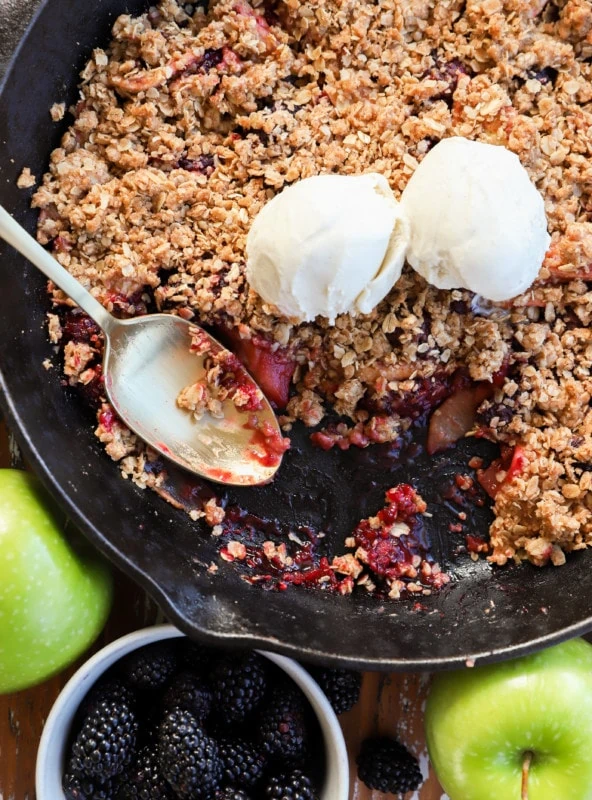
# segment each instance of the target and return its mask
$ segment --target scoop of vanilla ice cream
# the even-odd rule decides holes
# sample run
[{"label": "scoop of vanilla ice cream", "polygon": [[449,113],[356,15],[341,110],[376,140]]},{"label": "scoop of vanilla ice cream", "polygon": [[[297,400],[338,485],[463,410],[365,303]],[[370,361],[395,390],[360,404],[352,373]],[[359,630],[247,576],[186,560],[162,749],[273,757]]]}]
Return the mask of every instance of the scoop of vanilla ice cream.
[{"label": "scoop of vanilla ice cream", "polygon": [[403,193],[401,203],[411,222],[411,237],[407,255],[409,264],[432,284],[441,289],[466,288],[492,301],[508,300],[525,291],[536,278],[550,242],[543,200],[516,155],[503,147],[471,141],[460,136],[442,140],[428,153],[415,171]]},{"label": "scoop of vanilla ice cream", "polygon": [[312,320],[318,315],[328,318],[331,323],[342,313],[369,313],[390,290],[401,274],[409,235],[409,223],[383,175],[371,173],[359,176],[326,175],[307,178],[285,189],[264,206],[254,220],[247,239],[247,281],[266,303],[272,304],[285,316],[299,322]]}]

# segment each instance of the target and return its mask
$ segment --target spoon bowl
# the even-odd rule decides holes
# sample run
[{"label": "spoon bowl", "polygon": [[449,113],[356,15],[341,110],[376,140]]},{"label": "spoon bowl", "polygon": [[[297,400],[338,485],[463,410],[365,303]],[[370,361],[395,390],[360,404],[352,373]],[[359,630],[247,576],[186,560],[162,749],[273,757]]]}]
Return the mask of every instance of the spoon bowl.
[{"label": "spoon bowl", "polygon": [[[112,406],[128,427],[160,453],[180,466],[217,482],[234,485],[254,485],[270,481],[279,465],[266,465],[256,458],[251,450],[253,430],[248,427],[248,415],[237,410],[231,401],[225,401],[223,405],[224,417],[216,418],[207,413],[196,422],[191,414],[177,406],[176,397],[182,389],[202,378],[205,373],[204,357],[190,351],[191,329],[198,327],[179,317],[166,314],[155,314],[118,322],[107,339],[104,357],[105,388]],[[262,398],[262,409],[257,412],[258,419],[270,421],[277,427],[277,421],[268,401]],[[210,340],[213,349],[220,349],[221,345],[204,331],[198,330]]]},{"label": "spoon bowl", "polygon": [[[224,353],[233,358],[217,340],[193,323],[171,314],[154,314],[121,321],[116,318],[0,206],[0,235],[59,287],[99,325],[105,336],[103,371],[106,393],[112,406],[125,425],[158,452],[181,467],[217,483],[246,486],[263,484],[272,479],[281,462],[281,431],[273,410],[254,380],[236,361],[240,383],[259,399],[256,412],[239,410],[230,398],[223,401],[221,418],[215,417],[206,411],[199,419],[177,405],[177,397],[183,389],[206,378],[206,355]],[[200,341],[207,344],[208,353],[200,355],[192,349],[193,332],[199,332]]]}]

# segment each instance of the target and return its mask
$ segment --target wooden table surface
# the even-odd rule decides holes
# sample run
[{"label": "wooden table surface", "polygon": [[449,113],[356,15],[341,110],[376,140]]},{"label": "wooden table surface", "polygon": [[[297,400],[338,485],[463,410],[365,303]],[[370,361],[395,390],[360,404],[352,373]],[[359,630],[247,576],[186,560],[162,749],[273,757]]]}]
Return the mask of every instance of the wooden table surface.
[{"label": "wooden table surface", "polygon": [[[36,687],[16,694],[0,696],[0,800],[35,800],[34,775],[36,751],[45,719],[60,690],[73,672],[93,652],[118,636],[156,622],[159,611],[147,595],[121,573],[117,573],[114,607],[105,629],[92,649],[66,671]],[[356,780],[355,757],[362,739],[375,732],[395,734],[419,757],[423,773],[427,775],[427,759],[423,734],[422,713],[429,677],[424,674],[391,674],[365,673],[360,703],[341,719],[349,750],[352,776],[350,800],[382,800],[394,796],[370,791]],[[431,772],[419,792],[409,793],[405,800],[441,800],[443,793]],[[0,467],[14,463],[15,451],[10,447],[6,427],[0,422]]]}]

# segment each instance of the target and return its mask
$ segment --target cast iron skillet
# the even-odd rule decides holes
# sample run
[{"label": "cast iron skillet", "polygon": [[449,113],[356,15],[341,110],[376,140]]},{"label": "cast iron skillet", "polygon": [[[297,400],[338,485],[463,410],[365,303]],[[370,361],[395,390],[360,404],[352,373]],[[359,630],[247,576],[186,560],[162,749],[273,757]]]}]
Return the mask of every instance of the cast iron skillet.
[{"label": "cast iron skillet", "polygon": [[[265,592],[242,581],[232,566],[222,562],[215,577],[204,569],[215,557],[214,543],[185,514],[121,478],[93,435],[93,419],[77,397],[67,394],[59,383],[58,368],[47,373],[41,362],[53,354],[42,325],[47,306],[42,277],[6,246],[0,246],[0,354],[2,406],[39,476],[91,541],[154,596],[174,623],[190,635],[208,642],[263,647],[303,658],[376,669],[440,669],[463,665],[467,659],[483,662],[516,656],[592,629],[592,571],[589,553],[572,555],[561,569],[496,568],[453,554],[460,540],[447,532],[452,515],[439,496],[438,488],[455,470],[455,463],[464,468],[469,450],[493,457],[485,443],[463,447],[432,462],[421,459],[398,466],[387,446],[346,454],[311,451],[303,434],[295,436],[295,446],[273,487],[239,492],[237,498],[255,512],[280,522],[295,518],[304,524],[327,523],[337,543],[351,524],[382,506],[383,489],[410,476],[436,511],[429,531],[443,566],[454,574],[454,582],[416,607],[413,599],[387,603],[361,594],[348,598],[293,588],[285,592]],[[108,42],[110,26],[117,13],[143,11],[144,0],[97,0],[91,4],[76,0],[44,0],[13,60],[0,93],[0,201],[33,233],[36,215],[28,209],[31,192],[16,189],[15,181],[24,165],[41,176],[66,124],[51,124],[48,110],[54,102],[76,98],[77,74],[95,45]],[[472,518],[473,529],[486,530],[490,514],[486,509]]]}]

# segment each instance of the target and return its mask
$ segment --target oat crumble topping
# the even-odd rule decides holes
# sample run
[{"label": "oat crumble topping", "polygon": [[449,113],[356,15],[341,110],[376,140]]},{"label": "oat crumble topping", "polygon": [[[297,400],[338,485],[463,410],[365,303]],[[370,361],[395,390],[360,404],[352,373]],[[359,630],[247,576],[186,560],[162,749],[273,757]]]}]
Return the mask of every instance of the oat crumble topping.
[{"label": "oat crumble topping", "polygon": [[[444,0],[435,4],[419,0],[283,0],[273,3],[220,0],[190,16],[172,0],[166,0],[140,17],[120,16],[108,50],[96,49],[82,74],[81,94],[74,117],[32,203],[40,210],[38,240],[110,310],[124,315],[144,312],[151,297],[156,307],[233,334],[242,351],[264,339],[267,359],[282,358],[292,393],[281,418],[286,431],[297,420],[316,427],[334,411],[343,419],[316,432],[319,447],[349,447],[394,440],[418,416],[472,386],[490,386],[482,395],[473,393],[466,428],[506,446],[508,455],[486,477],[496,496],[489,558],[500,565],[511,559],[561,565],[567,553],[592,543],[592,381],[592,342],[588,328],[592,310],[592,11],[586,0]],[[480,308],[468,291],[436,291],[408,268],[384,301],[371,314],[295,326],[274,314],[248,287],[244,278],[246,236],[253,218],[274,193],[297,180],[320,173],[383,173],[398,198],[418,163],[438,140],[454,135],[505,146],[516,153],[545,200],[552,243],[534,288],[501,308]],[[154,457],[101,405],[97,434],[126,476],[158,490],[158,478],[146,468]],[[95,389],[100,379],[96,343],[68,341],[64,348],[67,380]],[[49,316],[51,341],[61,341],[60,321]],[[338,571],[359,569],[348,556],[335,564]],[[25,168],[17,185],[32,186],[36,180]],[[60,291],[51,290],[57,309],[69,303]],[[210,508],[207,522],[218,525],[220,514]],[[520,447],[520,470],[510,457]]]}]

